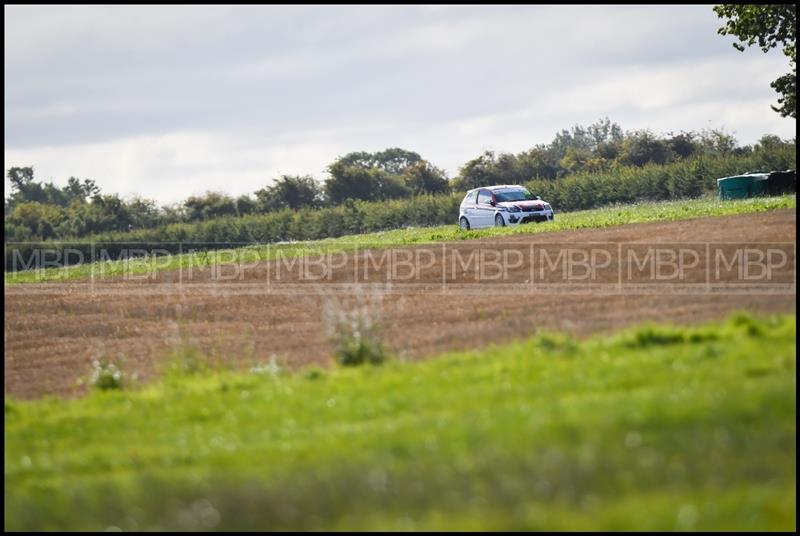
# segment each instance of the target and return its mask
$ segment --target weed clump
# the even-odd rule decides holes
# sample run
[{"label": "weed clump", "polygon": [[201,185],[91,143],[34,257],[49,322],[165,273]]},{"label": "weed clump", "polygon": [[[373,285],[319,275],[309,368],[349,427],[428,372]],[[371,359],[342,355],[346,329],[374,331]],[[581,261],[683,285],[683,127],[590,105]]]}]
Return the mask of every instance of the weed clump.
[{"label": "weed clump", "polygon": [[379,365],[386,360],[387,354],[383,344],[380,320],[365,307],[349,310],[345,310],[341,308],[329,309],[328,314],[328,320],[330,335],[334,345],[334,357],[337,363],[343,366],[357,366],[365,364]]},{"label": "weed clump", "polygon": [[305,378],[309,380],[319,380],[325,377],[325,372],[320,369],[315,367],[311,367],[305,374]]},{"label": "weed clump", "polygon": [[630,332],[624,333],[622,337],[622,341],[623,345],[629,348],[646,348],[654,346],[669,345],[685,342],[686,334],[680,329],[669,326],[646,325]]},{"label": "weed clump", "polygon": [[93,367],[90,379],[90,385],[99,390],[118,390],[123,388],[123,374],[120,368],[114,363],[103,360],[95,359],[92,365]]},{"label": "weed clump", "polygon": [[760,337],[764,335],[765,331],[763,325],[755,318],[744,312],[737,312],[730,317],[729,324],[735,329],[751,337]]},{"label": "weed clump", "polygon": [[536,340],[536,344],[538,348],[546,352],[560,352],[566,354],[575,354],[579,349],[577,342],[566,334],[554,333],[541,333]]}]

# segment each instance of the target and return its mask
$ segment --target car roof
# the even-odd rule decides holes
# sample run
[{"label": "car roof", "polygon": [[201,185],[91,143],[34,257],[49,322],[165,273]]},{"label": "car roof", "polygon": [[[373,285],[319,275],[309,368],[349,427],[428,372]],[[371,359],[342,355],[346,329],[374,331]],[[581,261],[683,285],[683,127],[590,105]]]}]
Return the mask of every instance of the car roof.
[{"label": "car roof", "polygon": [[521,189],[525,187],[518,185],[494,185],[492,186],[487,186],[476,188],[472,190],[470,190],[470,192],[472,191],[484,189],[492,191],[501,189],[512,188],[519,188]]}]

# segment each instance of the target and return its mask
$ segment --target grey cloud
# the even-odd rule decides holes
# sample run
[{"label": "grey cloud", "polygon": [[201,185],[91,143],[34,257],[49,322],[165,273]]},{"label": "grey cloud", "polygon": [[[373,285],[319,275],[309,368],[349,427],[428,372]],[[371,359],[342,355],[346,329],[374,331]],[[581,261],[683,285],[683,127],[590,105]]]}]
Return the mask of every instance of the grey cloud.
[{"label": "grey cloud", "polygon": [[[484,145],[512,151],[550,140],[555,130],[608,115],[628,128],[648,127],[648,117],[680,116],[685,108],[719,115],[722,106],[768,101],[773,95],[767,83],[781,72],[781,57],[738,53],[716,31],[719,23],[709,6],[298,6],[192,7],[10,6],[5,9],[5,132],[7,155],[47,155],[50,170],[63,156],[107,144],[129,148],[128,141],[188,132],[213,133],[216,139],[250,140],[250,147],[237,149],[237,159],[274,144],[282,148],[267,161],[252,157],[252,166],[276,166],[281,154],[290,154],[315,172],[338,154],[315,155],[314,151],[358,150],[366,143],[391,145],[402,142],[452,170]],[[617,99],[629,83],[648,89],[653,98]],[[763,125],[777,124],[765,104]],[[66,176],[81,171],[64,167],[54,174]],[[273,174],[272,169],[250,170],[252,176]],[[675,124],[674,130],[697,128],[696,124]]]},{"label": "grey cloud", "polygon": [[[187,129],[262,125],[267,135],[288,127],[312,127],[315,121],[333,123],[371,118],[378,122],[407,117],[439,121],[512,109],[523,104],[527,97],[574,84],[586,84],[608,67],[640,61],[655,65],[698,53],[698,42],[688,46],[682,33],[666,31],[657,38],[644,34],[666,8],[628,8],[510,6],[503,9],[476,7],[436,11],[397,7],[254,7],[238,8],[38,8],[42,16],[6,17],[7,36],[6,139],[10,146],[91,142],[129,135]],[[715,51],[724,46],[712,32],[699,44]],[[71,113],[43,113],[42,109],[71,109]],[[638,25],[630,22],[650,12]],[[677,23],[691,18],[682,13]],[[24,32],[26,25],[40,31]],[[669,25],[670,16],[657,24]],[[38,49],[30,41],[42,42]]]}]

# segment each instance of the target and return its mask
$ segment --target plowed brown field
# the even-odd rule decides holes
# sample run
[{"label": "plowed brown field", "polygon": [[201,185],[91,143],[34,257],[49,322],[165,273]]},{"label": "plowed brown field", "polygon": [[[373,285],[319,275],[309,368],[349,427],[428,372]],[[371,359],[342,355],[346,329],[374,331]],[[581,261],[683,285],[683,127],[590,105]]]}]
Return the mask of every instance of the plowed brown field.
[{"label": "plowed brown field", "polygon": [[[125,372],[145,380],[156,374],[157,364],[179,348],[196,347],[206,354],[244,366],[276,358],[290,367],[328,363],[332,352],[325,321],[327,310],[365,306],[382,321],[387,345],[398,355],[416,359],[444,351],[476,348],[529,336],[540,330],[562,330],[581,336],[646,321],[692,323],[718,318],[738,309],[762,313],[795,311],[796,285],[795,265],[796,211],[792,209],[757,214],[650,224],[634,224],[614,228],[528,235],[404,248],[350,252],[309,264],[284,260],[266,261],[238,269],[158,272],[154,277],[60,284],[16,285],[5,287],[5,393],[25,398],[51,394],[74,396],[86,389],[78,381],[88,375],[92,359],[103,357],[120,363]],[[646,253],[664,251],[663,265]]]}]

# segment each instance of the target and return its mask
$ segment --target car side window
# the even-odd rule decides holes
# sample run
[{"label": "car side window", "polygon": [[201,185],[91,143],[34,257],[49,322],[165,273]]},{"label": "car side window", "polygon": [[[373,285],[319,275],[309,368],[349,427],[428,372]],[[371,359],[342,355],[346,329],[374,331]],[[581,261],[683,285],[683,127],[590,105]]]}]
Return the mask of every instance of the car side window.
[{"label": "car side window", "polygon": [[489,204],[489,203],[492,199],[492,195],[490,191],[486,190],[481,190],[478,195],[478,204]]},{"label": "car side window", "polygon": [[477,191],[473,191],[468,193],[464,201],[464,203],[470,204],[474,204],[476,201],[477,196],[478,192]]}]

